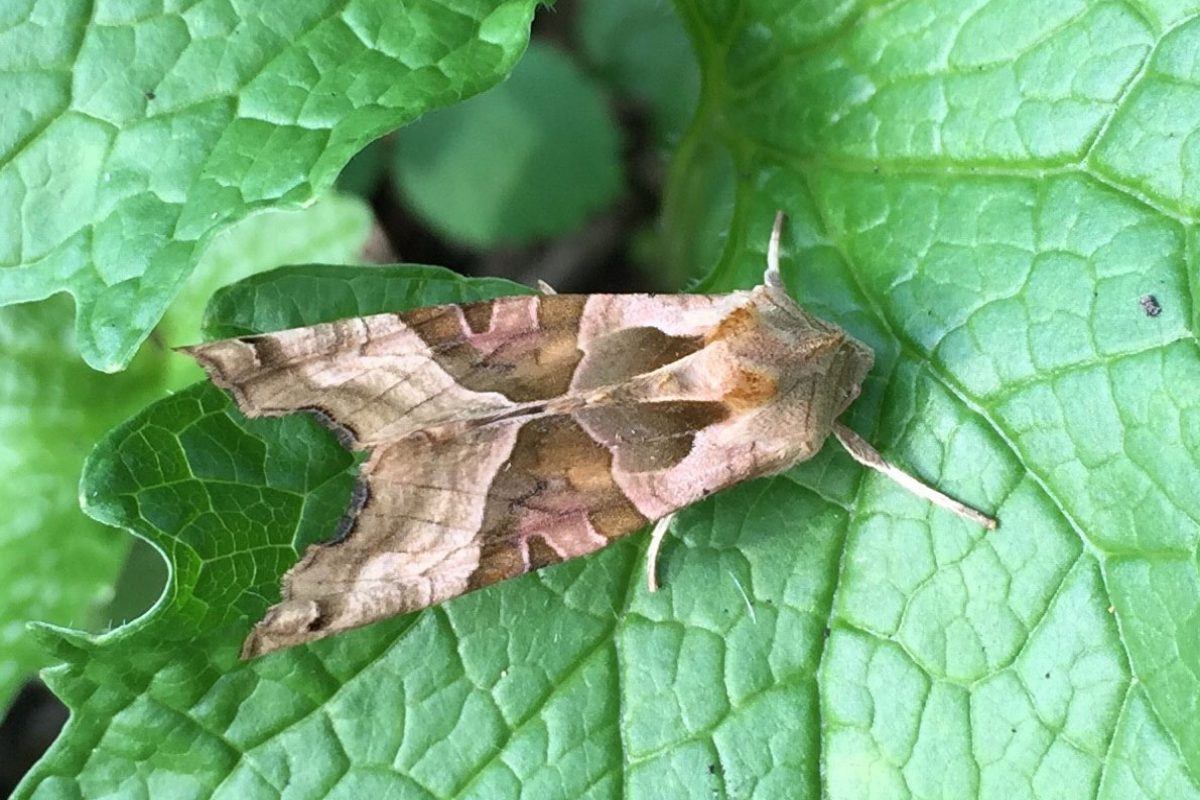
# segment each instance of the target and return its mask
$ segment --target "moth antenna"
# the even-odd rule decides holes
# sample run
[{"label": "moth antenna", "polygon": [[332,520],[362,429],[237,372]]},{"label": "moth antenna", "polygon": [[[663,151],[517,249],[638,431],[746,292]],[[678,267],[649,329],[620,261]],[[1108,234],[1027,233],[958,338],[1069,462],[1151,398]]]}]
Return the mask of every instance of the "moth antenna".
[{"label": "moth antenna", "polygon": [[834,435],[853,459],[862,465],[878,471],[910,492],[993,531],[998,525],[997,521],[925,484],[884,459],[872,446],[856,433],[840,423],[835,423],[832,431]]},{"label": "moth antenna", "polygon": [[776,288],[784,288],[779,266],[781,235],[785,215],[783,210],[778,210],[775,216],[767,251],[767,266],[764,276],[764,284]]},{"label": "moth antenna", "polygon": [[658,592],[659,585],[657,579],[657,565],[658,555],[662,542],[674,521],[676,514],[672,512],[658,520],[654,525],[647,554],[647,588],[650,593]]},{"label": "moth antenna", "polygon": [[540,294],[545,295],[553,295],[557,294],[556,290],[545,281],[540,279],[537,282],[537,287]]}]

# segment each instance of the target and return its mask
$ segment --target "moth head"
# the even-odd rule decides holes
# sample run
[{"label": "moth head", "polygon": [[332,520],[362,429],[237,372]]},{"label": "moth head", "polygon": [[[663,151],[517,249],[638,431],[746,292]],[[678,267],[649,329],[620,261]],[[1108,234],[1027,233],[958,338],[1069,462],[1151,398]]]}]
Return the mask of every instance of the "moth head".
[{"label": "moth head", "polygon": [[[793,300],[781,286],[763,285],[750,292],[746,303],[731,311],[708,336],[708,341],[721,340],[731,358],[743,365],[755,365],[767,371],[786,372],[806,375],[825,369],[824,377],[845,390],[841,394],[846,405],[857,396],[857,387],[873,363],[873,351],[841,328],[808,312]],[[844,375],[832,370],[839,365],[851,368]]]},{"label": "moth head", "polygon": [[760,466],[768,471],[779,471],[812,456],[821,446],[837,418],[859,394],[861,385],[874,360],[870,349],[837,326],[812,315],[792,300],[781,287],[766,285],[751,292],[746,304],[732,311],[713,332],[727,356],[723,400],[740,421],[730,429],[731,434],[753,443]]}]

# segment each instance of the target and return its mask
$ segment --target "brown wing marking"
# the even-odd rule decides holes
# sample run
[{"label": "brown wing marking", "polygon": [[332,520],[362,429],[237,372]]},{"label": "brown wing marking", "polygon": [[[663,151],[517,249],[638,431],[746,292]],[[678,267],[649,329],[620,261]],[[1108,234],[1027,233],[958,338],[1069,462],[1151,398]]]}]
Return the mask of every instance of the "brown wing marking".
[{"label": "brown wing marking", "polygon": [[478,588],[543,566],[597,550],[617,538],[641,529],[648,521],[623,494],[613,478],[613,457],[607,448],[593,438],[570,415],[553,415],[530,420],[521,428],[511,458],[493,479],[480,538],[483,550],[479,568],[471,578],[471,588]]},{"label": "brown wing marking", "polygon": [[497,392],[518,403],[552,399],[566,393],[582,355],[577,346],[580,317],[586,298],[579,295],[513,297],[466,305],[421,309],[401,315],[401,319],[419,335],[443,369],[464,387],[478,392]]},{"label": "brown wing marking", "polygon": [[668,469],[683,460],[691,450],[695,436],[705,429],[728,418],[730,411],[726,403],[710,401],[668,401],[596,406],[583,409],[576,414],[589,434],[602,443],[615,454],[615,467],[622,472],[641,473]]},{"label": "brown wing marking", "polygon": [[613,479],[611,455],[567,415],[519,419],[477,427],[445,440],[420,434],[377,449],[363,467],[362,479],[367,487],[365,503],[342,540],[311,546],[283,580],[283,601],[270,609],[244,644],[243,657],[251,657],[436,604],[459,594],[603,547],[609,540],[638,530],[648,522],[623,495]]},{"label": "brown wing marking", "polygon": [[655,327],[642,326],[620,330],[597,336],[588,344],[586,354],[573,380],[574,390],[584,390],[616,385],[636,376],[650,372],[699,351],[705,344],[703,336],[672,336]]}]

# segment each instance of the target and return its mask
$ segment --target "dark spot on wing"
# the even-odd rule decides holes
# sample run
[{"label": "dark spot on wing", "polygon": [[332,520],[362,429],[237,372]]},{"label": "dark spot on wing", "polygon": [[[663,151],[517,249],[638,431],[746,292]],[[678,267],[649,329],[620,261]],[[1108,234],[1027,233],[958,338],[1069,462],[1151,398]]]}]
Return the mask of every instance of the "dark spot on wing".
[{"label": "dark spot on wing", "polygon": [[305,624],[305,632],[311,633],[322,630],[326,625],[328,621],[328,616],[322,603],[315,601],[317,611],[315,616]]},{"label": "dark spot on wing", "polygon": [[631,472],[650,472],[668,469],[683,460],[691,450],[695,434],[728,418],[730,409],[723,402],[705,401],[667,401],[588,407],[576,413],[586,429],[601,442],[615,452],[617,468]]},{"label": "dark spot on wing", "polygon": [[290,356],[276,338],[269,335],[252,335],[248,336],[238,337],[237,341],[249,345],[254,350],[257,361],[262,367],[274,367],[282,365],[288,362]]},{"label": "dark spot on wing", "polygon": [[528,551],[531,570],[538,569],[549,565],[558,563],[562,561],[561,557],[541,536],[533,536],[527,542]]},{"label": "dark spot on wing", "polygon": [[670,336],[657,328],[647,326],[618,330],[592,341],[588,346],[588,353],[575,384],[580,390],[615,385],[675,362],[703,348],[705,340],[697,336]]},{"label": "dark spot on wing", "polygon": [[478,334],[488,331],[491,325],[494,305],[493,301],[487,301],[465,305],[461,307],[464,318],[471,332]]}]

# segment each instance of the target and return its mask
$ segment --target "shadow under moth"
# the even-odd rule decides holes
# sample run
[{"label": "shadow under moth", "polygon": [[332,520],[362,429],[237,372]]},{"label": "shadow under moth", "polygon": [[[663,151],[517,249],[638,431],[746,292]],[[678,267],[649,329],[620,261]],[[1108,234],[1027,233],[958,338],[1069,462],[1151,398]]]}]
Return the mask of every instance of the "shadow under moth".
[{"label": "shadow under moth", "polygon": [[783,289],[778,269],[781,215],[772,232],[763,286],[720,295],[559,295],[544,287],[543,294],[382,314],[184,347],[250,418],[308,411],[336,432],[346,446],[368,453],[341,537],[311,546],[283,579],[282,600],[257,624],[241,649],[246,659],[442,602],[472,590],[597,550],[656,521],[647,567],[648,586],[655,590],[655,556],[674,512],[733,484],[782,471],[815,455],[831,432],[856,460],[885,474],[925,498],[992,529],[996,522],[921,483],[892,465],[836,419],[856,397],[874,358],[871,350],[836,326],[808,314]]}]

